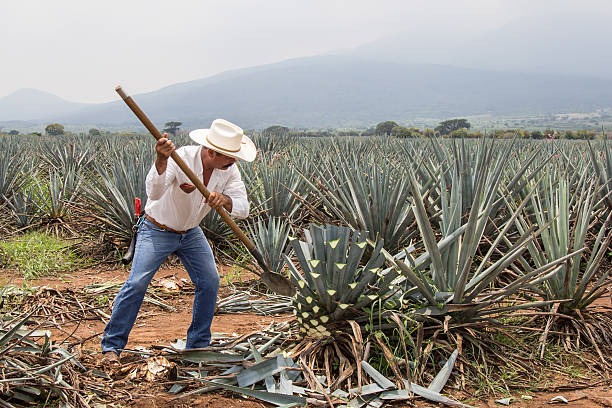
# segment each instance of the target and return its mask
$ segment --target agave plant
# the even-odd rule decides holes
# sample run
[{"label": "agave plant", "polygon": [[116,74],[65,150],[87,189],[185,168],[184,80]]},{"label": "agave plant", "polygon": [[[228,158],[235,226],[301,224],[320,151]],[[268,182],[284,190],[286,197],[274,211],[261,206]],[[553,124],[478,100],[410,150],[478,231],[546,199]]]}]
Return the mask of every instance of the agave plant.
[{"label": "agave plant", "polygon": [[[61,401],[62,405],[84,407],[89,406],[87,393],[78,385],[77,373],[71,364],[65,364],[70,361],[80,370],[85,371],[84,367],[67,350],[54,346],[51,341],[49,331],[33,330],[27,329],[26,325],[37,310],[35,309],[17,316],[3,316],[0,328],[0,363],[3,368],[3,386],[0,390],[0,403],[3,407],[45,405],[50,401],[56,399]],[[33,339],[33,336],[44,336],[44,343],[41,345]]]},{"label": "agave plant", "polygon": [[[491,146],[483,142],[477,165],[480,170],[476,176],[467,222],[463,225],[462,202],[462,177],[471,177],[471,174],[462,174],[456,166],[451,176],[450,196],[446,191],[445,181],[441,179],[441,224],[442,238],[438,241],[424,207],[421,191],[413,172],[409,169],[409,177],[414,203],[413,208],[426,253],[415,259],[407,250],[395,257],[387,255],[388,260],[398,266],[406,276],[408,293],[423,298],[426,306],[420,312],[439,315],[451,314],[460,320],[469,321],[493,312],[486,307],[503,300],[532,284],[535,280],[558,272],[557,266],[568,258],[555,259],[496,291],[488,293],[490,287],[500,273],[507,269],[526,249],[528,243],[549,225],[544,225],[537,232],[535,226],[521,234],[514,242],[506,241],[508,249],[502,255],[495,255],[519,213],[518,209],[498,228],[497,237],[490,245],[484,256],[477,258],[477,252],[497,199],[504,163],[510,151],[503,152],[493,160]],[[494,309],[494,313],[513,309],[515,306]],[[526,198],[519,205],[520,210],[527,202]],[[516,307],[531,307],[529,303]]]},{"label": "agave plant", "polygon": [[368,246],[366,231],[354,231],[347,227],[328,225],[322,227],[311,225],[309,230],[304,230],[306,241],[292,240],[294,255],[299,264],[299,269],[288,256],[283,254],[289,268],[291,280],[298,289],[293,302],[302,335],[318,337],[333,335],[339,323],[365,314],[362,309],[383,297],[388,290],[391,283],[399,274],[394,269],[383,275],[381,267],[386,260],[382,252],[383,240],[378,240],[371,252],[365,253]]},{"label": "agave plant", "polygon": [[588,141],[589,150],[592,166],[596,174],[600,180],[600,182],[603,187],[601,191],[601,195],[604,196],[609,210],[612,211],[612,146],[608,145],[608,140],[604,138],[602,143],[603,151],[603,160],[599,160],[590,141]]},{"label": "agave plant", "polygon": [[300,208],[301,202],[295,195],[305,196],[305,183],[299,174],[294,171],[288,164],[289,159],[284,155],[262,154],[259,159],[250,164],[242,164],[241,168],[244,172],[250,200],[254,207],[264,212],[268,217],[285,217],[291,219]]},{"label": "agave plant", "polygon": [[[571,189],[568,175],[559,175],[552,166],[546,173],[543,181],[533,185],[534,193],[531,197],[533,211],[528,214],[522,213],[514,221],[518,230],[523,232],[535,225],[540,226],[551,224],[551,228],[542,232],[541,238],[528,244],[531,263],[521,257],[521,265],[525,274],[554,260],[575,253],[567,261],[559,266],[559,272],[542,282],[542,295],[549,300],[572,299],[560,305],[560,310],[564,313],[571,314],[574,309],[584,309],[599,297],[606,289],[606,281],[611,271],[602,271],[601,276],[596,280],[596,274],[603,259],[609,250],[612,239],[612,231],[608,230],[612,213],[610,211],[603,224],[593,223],[595,217],[594,204],[596,197],[595,180],[589,180],[586,166],[581,173],[577,184]],[[590,255],[581,252],[588,244],[590,248]],[[508,205],[512,210],[516,210],[515,204],[509,200]],[[595,236],[595,240],[587,243],[588,234]]]},{"label": "agave plant", "polygon": [[317,196],[321,198],[325,211],[330,212],[345,225],[350,225],[353,229],[368,231],[370,240],[383,239],[388,250],[395,250],[404,246],[415,233],[408,228],[415,220],[408,200],[410,191],[401,171],[385,160],[381,164],[371,161],[364,162],[357,154],[350,154],[343,157],[339,155],[333,162],[328,159],[315,165],[316,175],[301,173],[303,178]]},{"label": "agave plant", "polygon": [[62,169],[62,171],[52,169],[48,169],[48,178],[34,178],[34,192],[35,200],[39,208],[39,212],[41,216],[51,223],[64,221],[69,212],[69,208],[70,204],[74,204],[81,193],[83,181],[79,174],[73,169]]},{"label": "agave plant", "polygon": [[34,194],[34,189],[30,187],[25,187],[20,191],[15,193],[7,202],[9,208],[16,225],[19,229],[31,226],[38,215],[38,209]]},{"label": "agave plant", "polygon": [[91,169],[97,153],[90,139],[85,139],[81,138],[70,142],[64,141],[61,143],[41,143],[40,147],[39,156],[42,161],[54,169],[65,171],[69,169],[75,172],[80,172],[86,169]]},{"label": "agave plant", "polygon": [[211,211],[200,221],[200,226],[206,235],[206,237],[216,245],[230,243],[232,236],[232,231],[225,221],[222,219],[216,211]]},{"label": "agave plant", "polygon": [[18,144],[15,139],[10,138],[6,140],[0,139],[0,170],[0,199],[3,201],[9,200],[14,193],[20,191],[25,182],[23,175],[23,171],[26,165],[25,155],[19,152]]},{"label": "agave plant", "polygon": [[131,236],[134,222],[134,198],[140,198],[144,209],[146,202],[146,192],[145,181],[152,162],[151,157],[151,147],[144,144],[140,150],[113,153],[115,157],[108,166],[110,170],[96,162],[94,174],[90,183],[86,188],[86,194],[95,205],[92,215],[101,222],[105,230],[123,240],[129,240]]},{"label": "agave plant", "polygon": [[[450,147],[453,154],[443,149],[444,145],[430,138],[433,147],[433,151],[438,162],[443,169],[440,179],[443,191],[445,186],[451,185],[455,178],[459,175],[470,175],[470,177],[460,177],[461,185],[461,196],[459,200],[460,206],[459,211],[465,215],[474,199],[474,195],[477,187],[476,184],[480,177],[480,173],[488,170],[489,163],[481,160],[482,155],[489,155],[490,158],[495,152],[492,144],[484,148],[485,139],[483,139],[479,145],[471,144],[467,144],[463,138],[458,141],[452,139]],[[511,146],[506,152],[511,151]]]},{"label": "agave plant", "polygon": [[257,249],[262,256],[271,272],[280,273],[284,267],[285,261],[282,255],[286,252],[290,230],[290,226],[285,219],[277,217],[272,217],[267,220],[259,218],[246,225],[251,239]]},{"label": "agave plant", "polygon": [[278,129],[278,131],[267,132],[266,134],[260,133],[255,133],[250,135],[251,138],[258,150],[263,153],[284,151],[296,142],[297,137],[289,134],[288,132],[282,129]]},{"label": "agave plant", "polygon": [[[486,139],[482,139],[478,145],[471,143],[467,145],[465,140],[451,140],[450,149],[446,148],[440,140],[430,139],[433,153],[441,170],[435,173],[431,170],[429,178],[422,175],[424,171],[416,171],[417,178],[426,188],[435,177],[435,182],[444,183],[445,186],[450,186],[457,174],[464,175],[461,179],[461,213],[465,215],[474,199],[474,193],[476,189],[476,182],[481,171],[488,171],[479,165],[481,155],[488,154],[491,158],[496,155],[503,158],[503,166],[496,169],[496,173],[501,170],[503,180],[507,180],[505,184],[500,182],[500,188],[504,189],[504,194],[515,194],[523,189],[525,183],[538,175],[541,168],[536,169],[524,179],[525,174],[536,159],[543,154],[540,149],[522,144],[516,149],[516,154],[523,154],[515,160],[509,160],[508,154],[515,152],[515,147],[521,142],[517,140],[491,142],[489,146],[485,147],[484,143]],[[505,204],[499,196],[491,209],[494,215]],[[439,194],[435,189],[430,196],[437,199]],[[541,167],[549,160],[543,159]],[[424,166],[429,169],[435,166]],[[496,166],[501,162],[498,159]]]}]

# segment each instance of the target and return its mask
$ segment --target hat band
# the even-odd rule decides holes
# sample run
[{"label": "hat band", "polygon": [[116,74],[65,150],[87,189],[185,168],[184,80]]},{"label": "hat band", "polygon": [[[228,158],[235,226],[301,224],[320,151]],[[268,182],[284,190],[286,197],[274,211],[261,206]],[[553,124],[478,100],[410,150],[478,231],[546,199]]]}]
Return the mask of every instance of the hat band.
[{"label": "hat band", "polygon": [[207,142],[216,148],[227,152],[233,152],[231,153],[239,152],[241,149],[239,146],[238,149],[233,150],[231,149],[227,149],[219,146],[214,143],[209,139],[209,135],[207,133],[206,138]]}]

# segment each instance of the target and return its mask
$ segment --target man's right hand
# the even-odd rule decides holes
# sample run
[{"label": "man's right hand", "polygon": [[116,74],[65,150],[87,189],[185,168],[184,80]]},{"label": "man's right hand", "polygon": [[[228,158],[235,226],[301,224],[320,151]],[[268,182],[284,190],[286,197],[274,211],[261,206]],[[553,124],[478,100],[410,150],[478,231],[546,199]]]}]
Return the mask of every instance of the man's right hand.
[{"label": "man's right hand", "polygon": [[158,140],[155,146],[156,155],[157,155],[155,163],[156,169],[159,175],[163,174],[165,172],[167,165],[167,161],[170,156],[175,149],[175,147],[171,140],[167,139],[167,133],[164,133],[162,138],[158,139]]}]

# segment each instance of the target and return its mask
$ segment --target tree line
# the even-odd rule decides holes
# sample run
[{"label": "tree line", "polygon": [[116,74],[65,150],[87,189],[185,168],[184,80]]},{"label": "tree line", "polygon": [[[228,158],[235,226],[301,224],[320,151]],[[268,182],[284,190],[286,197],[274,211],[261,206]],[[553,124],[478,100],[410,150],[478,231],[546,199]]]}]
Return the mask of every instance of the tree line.
[{"label": "tree line", "polygon": [[[44,133],[49,136],[60,136],[66,133],[64,125],[57,123],[53,123],[47,125],[44,130]],[[182,122],[175,121],[171,121],[165,123],[163,131],[174,136],[179,132]],[[86,133],[90,136],[102,136],[102,131],[96,128],[92,128]],[[21,133],[17,130],[13,129],[7,132],[2,132],[2,129],[0,127],[0,134],[7,134],[12,136],[16,136]],[[42,136],[42,132],[32,132],[29,134],[35,135]]]},{"label": "tree line", "polygon": [[479,131],[470,131],[471,125],[467,119],[458,118],[442,121],[433,129],[429,128],[423,129],[402,126],[393,121],[385,121],[378,123],[375,127],[364,130],[298,130],[279,125],[270,126],[261,132],[266,136],[301,136],[322,137],[335,135],[340,136],[388,136],[402,138],[423,138],[432,137],[455,138],[475,138],[488,137],[502,139],[516,137],[526,139],[593,139],[598,137],[598,132],[591,130],[569,130],[561,132],[553,129],[537,130],[515,129],[496,129],[485,132]]},{"label": "tree line", "polygon": [[[402,126],[394,121],[385,121],[378,123],[375,127],[364,130],[306,130],[292,129],[286,126],[276,125],[265,128],[261,133],[266,136],[326,137],[331,136],[388,136],[402,138],[422,138],[433,137],[456,138],[479,138],[483,136],[500,139],[517,137],[527,139],[593,139],[599,136],[597,131],[584,129],[580,130],[568,130],[561,132],[553,129],[537,130],[515,129],[495,129],[487,132],[477,131],[470,132],[471,125],[467,119],[457,118],[442,121],[433,129],[429,128],[423,129]],[[53,123],[45,126],[45,134],[49,136],[59,136],[66,133],[63,124]],[[163,131],[173,136],[179,132],[182,122],[171,121],[165,123]],[[87,132],[91,136],[102,136],[102,131],[93,127]],[[19,135],[19,131],[13,129],[7,132],[2,132],[0,128],[0,134]],[[42,132],[32,132],[32,134],[41,136]]]}]

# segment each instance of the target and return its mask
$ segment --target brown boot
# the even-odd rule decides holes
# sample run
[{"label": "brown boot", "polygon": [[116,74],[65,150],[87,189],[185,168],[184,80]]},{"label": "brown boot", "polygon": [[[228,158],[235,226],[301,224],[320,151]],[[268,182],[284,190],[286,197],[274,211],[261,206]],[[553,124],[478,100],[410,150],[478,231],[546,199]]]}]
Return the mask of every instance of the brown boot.
[{"label": "brown boot", "polygon": [[120,368],[121,367],[121,363],[119,355],[116,353],[111,351],[109,352],[104,352],[101,360],[100,361],[100,365],[105,368],[111,369],[112,370],[116,370]]}]

